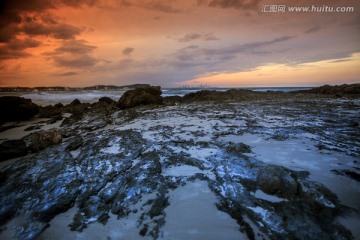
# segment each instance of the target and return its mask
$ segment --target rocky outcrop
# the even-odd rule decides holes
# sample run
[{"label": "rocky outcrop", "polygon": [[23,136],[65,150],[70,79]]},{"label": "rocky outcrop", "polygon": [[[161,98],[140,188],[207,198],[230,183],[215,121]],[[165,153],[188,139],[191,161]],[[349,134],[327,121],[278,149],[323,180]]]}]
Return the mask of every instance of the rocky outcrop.
[{"label": "rocky outcrop", "polygon": [[184,100],[189,101],[214,101],[235,100],[241,100],[256,96],[264,93],[255,92],[250,90],[238,89],[232,89],[224,92],[220,91],[208,90],[204,90],[192,93],[186,94],[183,98]]},{"label": "rocky outcrop", "polygon": [[61,116],[63,112],[63,104],[59,103],[60,104],[51,105],[39,108],[39,117],[42,118],[56,118],[61,117]]},{"label": "rocky outcrop", "polygon": [[31,143],[30,147],[33,152],[37,152],[46,148],[52,145],[58,144],[61,143],[62,139],[62,132],[58,129],[54,129],[46,131],[41,131],[33,134],[31,138]]},{"label": "rocky outcrop", "polygon": [[27,149],[26,144],[24,140],[9,140],[2,142],[0,145],[0,161],[1,161],[22,156],[25,156],[27,153]]},{"label": "rocky outcrop", "polygon": [[144,87],[133,89],[135,90],[130,90],[124,93],[124,94],[119,100],[117,104],[117,107],[121,109],[125,109],[134,107],[142,105],[157,104],[162,104],[163,100],[161,96],[162,92],[160,87],[156,86],[151,86],[149,87]]},{"label": "rocky outcrop", "polygon": [[276,195],[283,198],[293,198],[298,194],[299,188],[298,184],[295,180],[284,167],[274,165],[270,165],[260,169],[256,179],[259,187],[262,191],[268,194],[272,195]]},{"label": "rocky outcrop", "polygon": [[308,90],[295,91],[294,93],[303,93],[322,94],[331,94],[336,95],[336,94],[340,95],[345,94],[360,94],[360,83],[355,83],[357,84],[347,84],[331,86],[332,85],[326,85],[315,88]]},{"label": "rocky outcrop", "polygon": [[0,122],[13,121],[17,121],[28,120],[35,116],[38,112],[39,110],[37,105],[33,103],[30,99],[26,99],[21,97],[11,96],[3,96],[5,97],[0,97]]}]

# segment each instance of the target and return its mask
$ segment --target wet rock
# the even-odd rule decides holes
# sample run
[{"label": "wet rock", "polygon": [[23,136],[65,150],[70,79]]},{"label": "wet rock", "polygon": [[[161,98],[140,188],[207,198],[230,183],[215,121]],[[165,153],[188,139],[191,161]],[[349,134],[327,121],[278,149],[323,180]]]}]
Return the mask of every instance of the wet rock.
[{"label": "wet rock", "polygon": [[62,139],[62,134],[61,130],[57,129],[54,129],[46,131],[41,131],[36,133],[32,135],[30,148],[33,152],[37,152],[46,148],[52,145],[58,144],[61,143]]},{"label": "wet rock", "polygon": [[100,103],[111,104],[115,105],[116,103],[116,101],[115,101],[109,97],[102,97],[97,101]]},{"label": "wet rock", "polygon": [[336,174],[345,176],[349,177],[354,180],[358,182],[360,182],[360,174],[350,170],[332,170],[332,172]]},{"label": "wet rock", "polygon": [[3,96],[5,97],[0,97],[0,122],[13,121],[19,121],[28,120],[35,116],[38,113],[39,109],[37,105],[33,103],[30,99],[26,99],[21,97],[9,96]]},{"label": "wet rock", "polygon": [[2,142],[0,145],[0,161],[1,161],[22,156],[25,156],[27,153],[27,149],[26,144],[24,140],[9,140]]},{"label": "wet rock", "polygon": [[264,93],[259,93],[251,91],[252,90],[236,89],[232,89],[225,92],[216,91],[210,90],[203,90],[193,93],[186,94],[183,98],[184,100],[189,101],[216,101],[235,100],[241,100]]},{"label": "wet rock", "polygon": [[46,228],[50,226],[50,224],[49,223],[45,223],[34,220],[34,221],[30,223],[26,223],[16,228],[16,235],[17,239],[28,240],[32,240],[36,239],[39,234],[43,232]]},{"label": "wet rock", "polygon": [[276,195],[283,198],[295,198],[299,191],[298,187],[298,183],[296,181],[285,168],[280,166],[270,165],[271,166],[266,166],[260,169],[256,178],[257,184],[262,191],[268,194],[272,195]]},{"label": "wet rock", "polygon": [[296,91],[296,93],[303,93],[322,94],[329,94],[336,95],[340,96],[346,94],[360,94],[360,84],[358,83],[354,84],[347,84],[331,86],[332,85],[326,85],[311,89],[310,90],[306,90]]},{"label": "wet rock", "polygon": [[52,118],[57,117],[62,115],[63,109],[63,105],[61,104],[57,104],[53,106],[51,105],[39,108],[39,117],[44,118]]},{"label": "wet rock", "polygon": [[83,145],[83,138],[79,136],[75,136],[68,145],[67,148],[69,151],[73,151],[76,150]]},{"label": "wet rock", "polygon": [[125,109],[134,107],[142,105],[157,104],[162,104],[163,100],[161,96],[162,92],[160,87],[151,86],[149,87],[145,87],[137,88],[133,90],[130,90],[124,93],[124,94],[119,100],[117,104],[117,106],[121,109]]}]

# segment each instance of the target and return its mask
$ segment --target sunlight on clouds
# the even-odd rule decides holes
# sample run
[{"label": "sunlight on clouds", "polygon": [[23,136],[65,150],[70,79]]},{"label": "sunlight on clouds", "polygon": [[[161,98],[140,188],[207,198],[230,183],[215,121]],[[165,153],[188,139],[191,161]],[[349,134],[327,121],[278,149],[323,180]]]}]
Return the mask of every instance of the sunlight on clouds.
[{"label": "sunlight on clouds", "polygon": [[[333,83],[338,85],[342,81],[345,83],[355,83],[360,80],[356,77],[360,75],[360,53],[356,53],[348,58],[327,60],[291,66],[283,64],[271,64],[257,67],[257,68],[239,72],[229,73],[214,73],[201,76],[194,79],[178,83],[179,86],[186,85],[194,86],[205,85],[213,87],[237,87],[270,86],[314,86]],[[345,79],[344,76],[352,76]],[[329,76],[331,76],[331,80],[329,80]]]}]

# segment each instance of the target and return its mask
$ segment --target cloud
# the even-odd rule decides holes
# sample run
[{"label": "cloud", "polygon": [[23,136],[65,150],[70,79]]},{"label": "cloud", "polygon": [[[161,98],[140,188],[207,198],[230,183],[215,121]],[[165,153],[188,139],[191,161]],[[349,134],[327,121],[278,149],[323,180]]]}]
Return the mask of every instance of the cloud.
[{"label": "cloud", "polygon": [[25,49],[30,48],[34,48],[42,44],[38,41],[28,38],[22,40],[18,39],[12,39],[12,40],[8,42],[8,44],[0,46],[0,61],[11,59],[16,59],[31,56],[31,54],[24,51]]},{"label": "cloud", "polygon": [[87,54],[91,52],[95,49],[96,49],[96,46],[92,46],[87,44],[87,41],[83,40],[68,40],[63,42],[62,46],[59,46],[61,47],[55,49],[55,52],[58,53],[63,53],[80,54]]},{"label": "cloud", "polygon": [[77,74],[79,73],[70,71],[68,72],[60,73],[52,74],[52,76],[65,77],[74,76],[75,75],[79,75]]},{"label": "cloud", "polygon": [[260,0],[209,0],[211,1],[205,0],[198,0],[198,5],[206,5],[210,7],[228,8],[243,9],[249,10],[252,9],[258,9],[258,4],[262,1]]},{"label": "cloud", "polygon": [[96,46],[89,45],[87,41],[83,40],[78,40],[72,39],[63,41],[62,45],[51,52],[45,52],[43,55],[47,56],[54,61],[55,65],[62,67],[79,68],[90,67],[94,66],[100,61],[92,56],[91,57],[92,52],[96,49]]},{"label": "cloud", "polygon": [[26,34],[27,34],[31,36],[42,35],[46,35],[51,36],[57,39],[70,39],[75,38],[75,36],[80,34],[83,31],[79,28],[68,24],[46,24],[35,22],[30,22],[32,23],[25,24],[23,28],[21,30]]},{"label": "cloud", "polygon": [[128,48],[123,49],[122,53],[126,56],[130,56],[130,55],[134,50],[134,48],[130,47],[126,47]]},{"label": "cloud", "polygon": [[320,26],[315,26],[311,28],[310,28],[305,31],[306,34],[314,33],[319,31],[323,28]]},{"label": "cloud", "polygon": [[91,56],[87,55],[72,55],[68,56],[57,56],[53,57],[53,59],[56,65],[60,67],[78,68],[91,67],[95,66],[95,65],[98,61],[98,60]]},{"label": "cloud", "polygon": [[213,60],[217,61],[224,60],[229,60],[235,58],[237,54],[243,53],[255,55],[260,55],[269,54],[272,52],[268,50],[264,50],[261,48],[268,46],[278,43],[284,42],[289,40],[295,38],[295,36],[285,36],[266,41],[248,43],[240,45],[234,45],[234,46],[218,48],[219,49],[207,48],[190,47],[180,49],[175,55],[176,58],[182,61],[200,61],[204,60],[209,61]]},{"label": "cloud", "polygon": [[151,1],[144,5],[145,8],[150,10],[154,10],[167,13],[178,13],[182,12],[180,10],[173,7],[169,4],[162,1],[156,0],[158,1]]},{"label": "cloud", "polygon": [[188,42],[192,41],[197,40],[209,41],[220,40],[220,39],[216,37],[213,33],[205,33],[207,34],[196,33],[192,32],[194,33],[189,33],[185,35],[181,38],[178,39],[179,42]]},{"label": "cloud", "polygon": [[[59,5],[64,5],[72,7],[80,7],[84,5],[93,6],[98,0],[25,0],[15,0],[7,1],[0,1],[0,35],[1,53],[0,60],[16,59],[30,56],[30,54],[24,51],[27,48],[33,48],[39,46],[40,43],[30,38],[32,37],[41,35],[64,40],[73,39],[82,32],[82,29],[68,24],[61,23],[47,11],[51,9],[56,9]],[[18,40],[20,34],[22,39],[24,34],[27,38],[24,40]]]}]

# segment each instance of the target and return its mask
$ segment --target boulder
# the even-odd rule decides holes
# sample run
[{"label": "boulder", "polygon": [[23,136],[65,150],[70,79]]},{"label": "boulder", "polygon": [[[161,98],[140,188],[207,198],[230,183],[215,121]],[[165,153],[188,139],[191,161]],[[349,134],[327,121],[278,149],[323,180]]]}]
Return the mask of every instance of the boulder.
[{"label": "boulder", "polygon": [[270,165],[260,169],[256,179],[258,187],[264,192],[270,195],[275,195],[280,197],[289,199],[295,197],[298,193],[298,184],[296,180],[290,175],[289,171],[283,167],[274,165]]},{"label": "boulder", "polygon": [[135,107],[141,105],[158,104],[162,104],[163,100],[161,96],[162,92],[160,87],[158,86],[150,86],[148,87],[144,87],[133,89],[135,90],[130,90],[124,93],[124,94],[119,100],[117,104],[117,107],[121,109],[125,109]]},{"label": "boulder", "polygon": [[62,142],[62,132],[58,129],[50,129],[52,130],[42,131],[38,132],[32,135],[30,148],[33,152],[37,152],[46,148],[52,145],[58,144]]},{"label": "boulder", "polygon": [[58,117],[62,115],[63,107],[63,105],[61,104],[57,104],[53,106],[51,105],[39,108],[39,117],[44,118],[49,118]]},{"label": "boulder", "polygon": [[26,144],[24,140],[9,140],[2,142],[0,145],[0,161],[4,161],[5,160],[22,156],[25,156],[27,153],[27,149]]},{"label": "boulder", "polygon": [[26,99],[21,97],[11,96],[3,96],[5,97],[0,97],[0,122],[13,121],[19,121],[28,120],[35,116],[38,112],[39,110],[37,105],[33,103],[30,99]]}]

